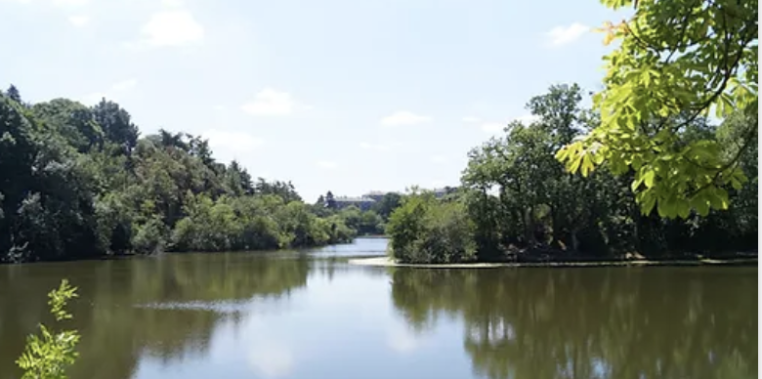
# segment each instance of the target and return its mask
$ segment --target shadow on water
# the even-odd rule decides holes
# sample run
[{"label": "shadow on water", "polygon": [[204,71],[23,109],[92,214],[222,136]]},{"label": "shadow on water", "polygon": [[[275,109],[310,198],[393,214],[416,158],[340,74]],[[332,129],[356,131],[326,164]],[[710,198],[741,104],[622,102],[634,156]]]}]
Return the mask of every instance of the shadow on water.
[{"label": "shadow on water", "polygon": [[394,305],[409,323],[422,332],[436,328],[438,317],[448,315],[460,318],[464,324],[463,347],[471,359],[475,373],[491,378],[753,378],[757,377],[757,268],[661,268],[441,270],[397,269],[393,275],[392,293]]}]

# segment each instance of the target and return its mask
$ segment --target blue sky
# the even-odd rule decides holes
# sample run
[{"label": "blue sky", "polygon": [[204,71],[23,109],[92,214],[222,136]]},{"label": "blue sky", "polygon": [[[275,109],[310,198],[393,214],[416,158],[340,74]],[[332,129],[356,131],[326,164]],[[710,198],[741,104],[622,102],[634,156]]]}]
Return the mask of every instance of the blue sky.
[{"label": "blue sky", "polygon": [[468,151],[497,133],[510,120],[528,116],[524,106],[531,96],[542,94],[550,84],[577,82],[586,89],[597,89],[602,75],[603,37],[588,29],[619,18],[597,1],[427,0],[219,1],[201,0],[0,0],[0,35],[5,36],[0,55],[0,85],[16,84],[25,100],[35,102],[65,96],[91,105],[103,95],[125,106],[145,135],[162,128],[207,136],[219,161],[239,160],[255,176],[292,181],[308,202],[330,189],[337,195],[359,195],[370,190],[402,190],[413,184],[426,188],[458,184]]}]

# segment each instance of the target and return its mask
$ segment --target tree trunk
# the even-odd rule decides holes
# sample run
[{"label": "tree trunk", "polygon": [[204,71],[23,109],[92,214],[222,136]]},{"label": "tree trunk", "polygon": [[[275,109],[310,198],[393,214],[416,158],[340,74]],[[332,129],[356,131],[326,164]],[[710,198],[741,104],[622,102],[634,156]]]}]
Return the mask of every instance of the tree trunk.
[{"label": "tree trunk", "polygon": [[579,241],[577,236],[578,230],[575,228],[573,228],[571,232],[572,245],[572,249],[574,252],[578,252],[579,250]]}]

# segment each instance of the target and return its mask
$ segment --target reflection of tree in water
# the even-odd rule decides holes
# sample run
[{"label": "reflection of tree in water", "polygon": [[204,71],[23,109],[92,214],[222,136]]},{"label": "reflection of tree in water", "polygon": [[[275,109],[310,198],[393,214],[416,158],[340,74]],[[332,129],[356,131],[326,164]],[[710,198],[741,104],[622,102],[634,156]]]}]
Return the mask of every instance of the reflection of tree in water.
[{"label": "reflection of tree in water", "polygon": [[756,377],[757,363],[756,268],[691,268],[597,269],[442,270],[395,270],[392,291],[395,306],[414,327],[426,329],[434,324],[439,313],[461,316],[465,324],[464,348],[471,357],[475,372],[493,378],[746,378]]},{"label": "reflection of tree in water", "polygon": [[72,378],[129,378],[134,372],[139,356],[148,355],[164,361],[183,360],[207,352],[214,329],[225,320],[238,324],[245,310],[242,302],[255,297],[281,297],[306,284],[310,263],[305,259],[259,259],[246,254],[196,254],[192,255],[167,255],[159,258],[56,264],[41,264],[0,267],[0,379],[17,378],[20,374],[13,361],[22,351],[25,336],[34,330],[40,321],[48,322],[45,296],[65,275],[79,288],[80,298],[71,305],[75,317],[71,325],[82,333],[82,339],[78,349],[82,356],[71,372]]}]

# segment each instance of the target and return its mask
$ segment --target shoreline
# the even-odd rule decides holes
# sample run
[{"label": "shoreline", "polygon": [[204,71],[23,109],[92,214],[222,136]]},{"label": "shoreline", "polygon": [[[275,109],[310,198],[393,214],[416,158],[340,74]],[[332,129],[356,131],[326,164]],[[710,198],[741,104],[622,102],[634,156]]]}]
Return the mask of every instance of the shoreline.
[{"label": "shoreline", "polygon": [[711,266],[754,265],[758,265],[758,258],[714,259],[679,260],[621,260],[593,261],[519,262],[476,262],[472,263],[426,264],[399,263],[386,256],[377,257],[348,259],[348,264],[362,266],[385,267],[428,268],[455,269],[500,268],[524,268],[528,267],[545,268],[599,267],[624,267],[663,266]]}]

